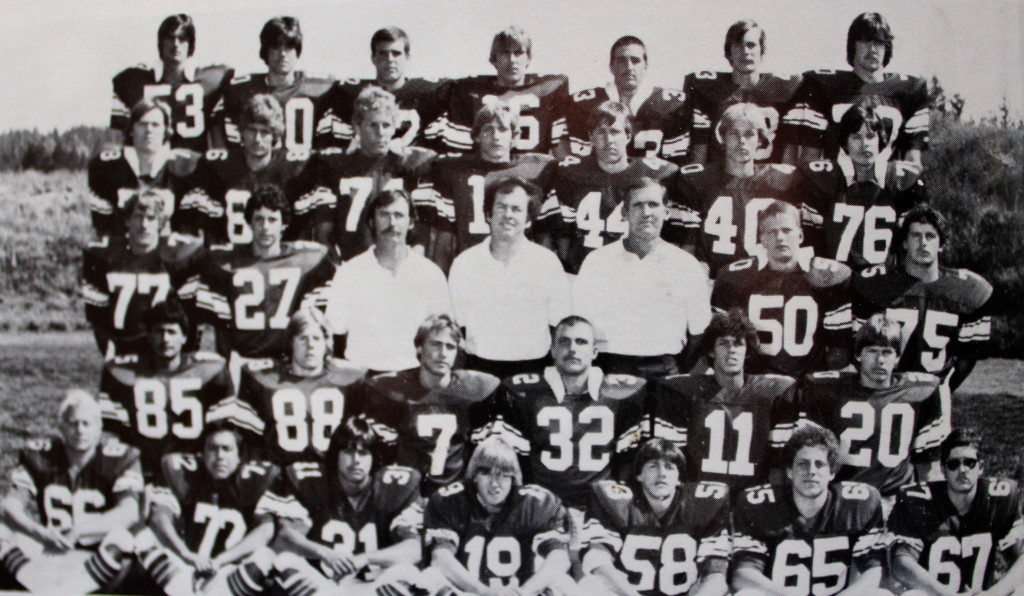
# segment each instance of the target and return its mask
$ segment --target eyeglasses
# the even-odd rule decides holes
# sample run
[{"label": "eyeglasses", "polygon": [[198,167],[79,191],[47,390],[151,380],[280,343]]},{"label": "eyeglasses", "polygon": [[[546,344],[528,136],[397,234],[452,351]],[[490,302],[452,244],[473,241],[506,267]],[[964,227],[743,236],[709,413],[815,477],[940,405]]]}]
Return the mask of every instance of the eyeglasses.
[{"label": "eyeglasses", "polygon": [[946,460],[944,465],[951,471],[957,471],[962,464],[968,471],[973,469],[979,464],[979,460],[975,458],[951,458]]}]

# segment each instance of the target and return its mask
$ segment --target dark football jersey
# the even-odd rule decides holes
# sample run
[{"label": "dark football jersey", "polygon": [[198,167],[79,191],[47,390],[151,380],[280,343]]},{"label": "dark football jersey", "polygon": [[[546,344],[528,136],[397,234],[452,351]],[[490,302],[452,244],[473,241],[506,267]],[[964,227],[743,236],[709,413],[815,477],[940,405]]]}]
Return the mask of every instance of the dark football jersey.
[{"label": "dark football jersey", "polygon": [[945,481],[915,484],[901,489],[888,523],[897,548],[908,548],[918,557],[918,561],[933,578],[955,593],[976,593],[995,584],[996,552],[1012,550],[1024,537],[1024,523],[1022,519],[1022,502],[1017,482],[1009,479],[981,478],[978,483],[976,496],[968,512],[962,516],[950,501]]},{"label": "dark football jersey", "polygon": [[549,491],[536,485],[527,485],[512,489],[502,510],[494,514],[488,513],[480,503],[474,487],[458,481],[440,489],[428,501],[424,515],[425,545],[436,549],[440,543],[455,547],[457,559],[485,585],[518,587],[532,576],[538,567],[537,558],[546,556],[554,550],[565,547],[568,540],[568,517],[565,509],[557,497]]},{"label": "dark football jersey", "polygon": [[[427,223],[438,232],[427,248],[427,256],[446,272],[452,261],[462,251],[483,241],[491,232],[484,213],[485,189],[515,176],[536,184],[545,195],[551,188],[557,162],[550,156],[533,153],[514,154],[510,162],[493,163],[482,159],[475,153],[458,156],[449,156],[437,159],[422,178],[414,196],[417,207],[427,214]],[[539,229],[539,223],[533,226],[534,238]],[[428,209],[432,202],[434,210]]]},{"label": "dark football jersey", "polygon": [[473,147],[472,126],[477,111],[486,104],[496,100],[506,102],[519,112],[520,135],[515,145],[515,150],[549,154],[554,144],[565,135],[567,107],[569,103],[568,82],[565,75],[548,75],[526,74],[523,85],[515,87],[505,87],[498,84],[496,75],[475,76],[452,81],[448,93],[447,110],[444,116],[443,141],[449,152],[461,153],[470,151]]},{"label": "dark football jersey", "polygon": [[175,196],[170,189],[174,176],[185,176],[196,167],[195,155],[166,149],[154,157],[153,175],[141,175],[138,155],[132,146],[102,151],[90,160],[87,167],[87,176],[90,193],[89,204],[92,224],[97,236],[123,236],[126,231],[127,216],[121,210],[132,195],[142,190],[155,190],[164,196],[164,212],[170,218],[176,210]]},{"label": "dark football jersey", "polygon": [[[439,120],[446,107],[448,80],[438,82],[419,78],[408,78],[401,88],[391,92],[394,96],[399,110],[399,121],[395,136],[398,147],[416,146],[437,149],[441,147],[442,137]],[[354,104],[360,92],[369,85],[379,85],[373,80],[349,79],[335,83],[321,98],[319,108],[322,113],[319,117],[314,141],[317,149],[338,148],[346,152],[357,133],[353,121]]]},{"label": "dark football jersey", "polygon": [[395,446],[395,461],[400,465],[416,469],[423,477],[422,493],[428,496],[442,486],[460,478],[472,449],[470,441],[472,432],[486,423],[493,403],[487,399],[498,389],[500,382],[495,376],[475,371],[455,370],[448,386],[437,389],[424,388],[419,380],[419,368],[376,376],[368,380],[365,398],[357,407],[371,419],[374,427],[387,443]]},{"label": "dark football jersey", "polygon": [[259,258],[253,254],[251,245],[242,245],[229,250],[213,250],[199,277],[196,293],[197,311],[213,324],[218,333],[218,349],[226,356],[232,349],[245,358],[275,358],[285,351],[285,331],[291,315],[301,307],[325,308],[327,289],[334,274],[334,268],[325,246],[306,242],[282,243],[280,255],[269,258]]},{"label": "dark football jersey", "polygon": [[347,554],[356,554],[374,552],[420,535],[423,522],[423,508],[419,498],[420,475],[414,469],[398,466],[383,466],[373,475],[367,494],[356,507],[341,489],[336,476],[324,464],[309,462],[296,462],[285,469],[286,476],[272,491],[278,493],[282,503],[279,516],[309,525],[307,538]]},{"label": "dark football jersey", "polygon": [[[801,81],[799,76],[783,78],[770,73],[761,73],[757,83],[750,87],[740,87],[735,83],[731,72],[698,71],[687,75],[684,80],[683,89],[687,99],[687,111],[685,119],[691,128],[691,154],[698,149],[706,156],[706,163],[719,163],[723,157],[720,147],[715,138],[715,128],[724,112],[729,106],[739,103],[752,103],[764,109],[773,133],[777,132],[781,115],[787,113],[790,102]],[[781,161],[781,140],[777,136],[772,149],[762,154],[758,154],[756,159],[776,162]]]},{"label": "dark football jersey", "polygon": [[809,419],[833,431],[839,439],[845,454],[837,478],[871,484],[885,496],[894,495],[898,488],[914,481],[912,461],[924,461],[925,452],[936,449],[949,432],[949,403],[943,404],[939,391],[939,378],[925,373],[906,373],[894,375],[892,385],[885,389],[872,389],[862,386],[855,372],[826,371],[809,375],[802,386],[800,404]]},{"label": "dark football jersey", "polygon": [[10,473],[11,486],[24,491],[32,498],[40,521],[44,526],[66,533],[77,534],[75,521],[84,521],[93,514],[101,514],[115,507],[123,494],[142,494],[143,481],[139,467],[139,451],[111,436],[102,436],[90,461],[78,472],[73,481],[69,477],[68,460],[63,442],[60,438],[31,440],[19,454],[17,464]]},{"label": "dark football jersey", "polygon": [[193,75],[186,81],[173,84],[164,82],[162,72],[158,75],[156,69],[141,64],[124,70],[113,78],[113,103],[109,127],[123,131],[128,123],[131,108],[142,99],[155,99],[165,101],[172,111],[172,129],[171,146],[186,148],[202,154],[209,146],[213,110],[220,99],[227,83],[233,77],[233,69],[223,65],[214,65],[196,68]]},{"label": "dark football jersey", "polygon": [[829,487],[826,503],[813,520],[803,521],[793,501],[791,489],[782,485],[764,485],[748,488],[739,495],[733,506],[733,556],[735,565],[752,564],[770,579],[787,587],[792,594],[826,596],[838,593],[845,588],[852,573],[850,567],[855,564],[862,570],[882,565],[885,560],[889,541],[885,533],[880,497],[876,489],[866,484],[851,482],[833,482]]},{"label": "dark football jersey", "polygon": [[748,367],[751,372],[768,372],[798,378],[809,372],[828,369],[827,348],[850,345],[852,323],[849,290],[851,271],[846,265],[803,251],[797,271],[779,272],[771,269],[765,260],[756,257],[737,261],[720,270],[712,295],[712,305],[722,309],[741,308],[758,331],[760,345],[758,353],[753,356]]},{"label": "dark football jersey", "polygon": [[[654,86],[632,115],[633,138],[627,150],[630,156],[641,158],[661,158],[678,164],[683,162],[687,155],[690,139],[685,120],[683,91]],[[611,85],[582,90],[573,95],[567,114],[567,127],[571,153],[579,157],[590,155],[592,149],[590,139],[589,118],[594,109],[607,101],[622,101],[616,88]]]},{"label": "dark football jersey", "polygon": [[143,471],[148,479],[157,476],[162,456],[172,451],[197,451],[207,412],[211,406],[235,394],[225,362],[220,356],[208,353],[197,354],[187,353],[182,356],[182,365],[172,372],[157,371],[154,365],[145,359],[133,364],[108,363],[104,368],[100,384],[99,397],[106,429],[121,434],[128,443],[141,449]]},{"label": "dark football jersey", "polygon": [[187,281],[197,273],[206,253],[199,242],[161,240],[157,248],[143,255],[133,254],[125,238],[105,238],[98,242],[91,243],[83,250],[81,291],[87,318],[100,345],[112,343],[115,354],[137,354],[143,345],[146,332],[143,315],[154,305],[177,295],[188,307],[194,298],[195,286]]},{"label": "dark football jersey", "polygon": [[791,434],[799,418],[793,378],[777,375],[746,375],[741,389],[722,388],[712,374],[673,375],[657,382],[654,391],[656,397],[653,409],[653,435],[674,441],[687,455],[687,478],[692,481],[719,481],[735,490],[767,482],[769,467],[780,467],[779,452]]},{"label": "dark football jersey", "polygon": [[923,282],[900,269],[889,270],[882,264],[861,271],[853,280],[853,319],[856,328],[875,313],[885,313],[886,317],[901,322],[903,348],[897,370],[930,372],[946,379],[959,358],[975,360],[985,355],[991,332],[991,321],[987,305],[993,290],[991,284],[979,275],[964,269],[940,268],[939,279],[932,282]]},{"label": "dark football jersey", "polygon": [[918,204],[928,202],[920,167],[912,162],[890,161],[876,181],[854,182],[852,161],[842,153],[836,161],[828,160],[814,161],[801,166],[809,182],[811,197],[806,210],[816,230],[805,230],[817,254],[845,263],[856,271],[885,262],[902,215]]},{"label": "dark football jersey", "polygon": [[[579,158],[569,156],[560,163],[555,174],[553,194],[545,204],[538,224],[557,231],[556,251],[568,272],[577,273],[585,257],[595,249],[618,240],[627,232],[627,223],[622,209],[628,190],[639,178],[646,177],[666,182],[679,168],[661,159],[631,159],[628,167],[621,172],[609,173],[601,169],[594,157]],[[666,225],[663,237],[669,229]]]},{"label": "dark football jersey", "polygon": [[257,420],[248,415],[245,426],[256,430],[263,435],[267,458],[279,462],[289,462],[303,459],[318,461],[327,450],[333,432],[341,423],[344,416],[351,413],[350,401],[352,394],[349,387],[363,378],[365,370],[340,361],[331,361],[320,374],[309,378],[292,375],[284,364],[257,370],[247,366],[242,372],[238,393],[238,401],[247,414],[256,414]]},{"label": "dark football jersey", "polygon": [[591,483],[612,477],[613,470],[624,469],[650,424],[646,414],[646,383],[643,379],[626,374],[604,375],[598,368],[592,368],[588,380],[588,392],[575,395],[567,394],[556,369],[547,367],[542,375],[530,373],[516,375],[503,382],[503,391],[496,406],[491,430],[501,435],[521,455],[528,456],[528,465],[523,469],[530,481],[551,490],[570,507],[585,508]]},{"label": "dark football jersey", "polygon": [[170,453],[163,458],[161,476],[152,489],[152,504],[166,508],[174,517],[179,533],[189,550],[201,557],[213,557],[234,546],[268,517],[276,514],[280,506],[276,501],[267,497],[268,490],[276,480],[280,472],[278,468],[268,463],[251,461],[242,462],[237,470],[225,480],[215,480],[208,473],[202,461],[192,454]]},{"label": "dark football jersey", "polygon": [[241,134],[238,118],[250,97],[257,94],[269,94],[274,96],[282,106],[285,118],[284,149],[289,150],[312,150],[319,104],[322,97],[334,83],[334,78],[313,75],[297,70],[292,84],[280,87],[272,87],[267,82],[267,73],[236,76],[231,80],[215,110],[215,118],[222,127],[228,144],[241,144]]},{"label": "dark football jersey", "polygon": [[[347,259],[362,253],[374,243],[367,225],[368,215],[365,211],[366,204],[380,192],[387,190],[403,190],[412,195],[420,178],[435,156],[434,152],[420,148],[410,147],[399,150],[392,150],[380,157],[370,157],[359,152],[345,153],[327,149],[311,162],[310,172],[299,181],[299,194],[306,197],[330,197],[336,207],[329,213],[317,214],[318,222],[329,217],[333,224],[332,243],[339,248],[343,259]],[[432,199],[426,205],[416,204],[418,220],[428,222],[435,209]],[[413,243],[426,242],[418,236],[420,230],[415,225],[411,233]],[[418,226],[426,231],[428,225]]]},{"label": "dark football jersey", "polygon": [[729,534],[729,491],[725,485],[713,482],[684,483],[679,486],[666,512],[660,518],[651,508],[646,496],[614,481],[602,481],[593,485],[582,533],[585,548],[603,544],[616,558],[616,566],[627,575],[629,583],[639,592],[646,595],[675,595],[687,593],[697,580],[711,573],[726,573],[731,549]]},{"label": "dark football jersey", "polygon": [[179,206],[173,218],[174,230],[194,235],[203,234],[208,246],[227,244],[245,244],[252,241],[252,231],[244,216],[244,210],[252,191],[259,184],[273,184],[284,192],[293,206],[292,218],[285,232],[287,239],[313,240],[315,225],[319,218],[333,216],[334,200],[333,195],[299,195],[297,180],[307,164],[309,153],[301,150],[287,151],[277,150],[264,168],[254,172],[249,166],[242,148],[228,149],[215,149],[207,151],[191,174],[173,180],[174,193],[179,197]]},{"label": "dark football jersey", "polygon": [[878,115],[891,122],[893,157],[902,160],[910,150],[926,150],[928,145],[929,123],[929,102],[926,82],[922,78],[893,73],[885,73],[883,81],[867,83],[853,72],[824,69],[804,73],[802,83],[793,97],[791,109],[783,116],[781,136],[789,143],[809,149],[809,153],[800,156],[801,161],[835,158],[840,147],[838,124],[847,110],[854,105],[872,106]]}]

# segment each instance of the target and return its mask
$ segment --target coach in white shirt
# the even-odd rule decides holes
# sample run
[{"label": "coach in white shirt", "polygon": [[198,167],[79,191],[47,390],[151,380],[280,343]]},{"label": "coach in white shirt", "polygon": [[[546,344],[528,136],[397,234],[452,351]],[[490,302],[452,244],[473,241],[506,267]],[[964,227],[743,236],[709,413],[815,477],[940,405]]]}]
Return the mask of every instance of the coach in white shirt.
[{"label": "coach in white shirt", "polygon": [[486,188],[483,207],[492,233],[485,241],[466,250],[455,259],[449,274],[449,286],[457,321],[465,328],[467,356],[465,367],[490,373],[501,378],[527,372],[540,373],[546,364],[551,340],[550,330],[563,318],[571,313],[571,299],[568,279],[557,256],[550,250],[530,241],[526,236],[527,229],[537,216],[541,201],[541,191],[535,184],[518,177],[512,177]]},{"label": "coach in white shirt", "polygon": [[414,368],[419,365],[413,340],[421,323],[430,315],[452,312],[445,275],[435,264],[410,248],[406,240],[413,225],[414,209],[408,194],[401,190],[387,190],[377,195],[366,207],[369,214],[368,226],[375,242],[369,249],[346,262],[337,271],[332,281],[326,313],[335,333],[335,353],[374,372],[389,372]]},{"label": "coach in white shirt", "polygon": [[585,258],[573,288],[575,312],[594,323],[605,340],[598,363],[606,373],[625,373],[647,377],[678,373],[680,363],[686,369],[693,359],[690,354],[710,321],[710,303],[707,277],[702,267],[691,254],[660,239],[661,229],[668,215],[664,186],[655,180],[642,177],[629,190],[623,212],[628,224],[628,234],[620,240],[595,250]]}]

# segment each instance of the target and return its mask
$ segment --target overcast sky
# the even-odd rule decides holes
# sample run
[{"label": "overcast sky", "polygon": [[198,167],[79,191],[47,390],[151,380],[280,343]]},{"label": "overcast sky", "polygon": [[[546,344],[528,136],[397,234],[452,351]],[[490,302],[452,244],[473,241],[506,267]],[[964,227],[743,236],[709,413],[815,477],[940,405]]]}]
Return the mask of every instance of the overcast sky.
[{"label": "overcast sky", "polygon": [[432,78],[494,72],[486,60],[492,35],[513,22],[526,28],[534,38],[532,71],[568,74],[573,91],[607,81],[607,50],[620,35],[635,34],[646,41],[650,55],[649,81],[664,86],[678,87],[687,71],[729,68],[722,54],[723,33],[734,20],[753,17],[768,32],[766,70],[789,74],[813,68],[845,68],[845,34],[851,20],[863,10],[877,10],[889,19],[897,39],[890,71],[939,77],[949,95],[959,91],[966,99],[967,114],[982,117],[994,112],[1005,96],[1019,118],[1024,110],[1024,0],[863,2],[802,0],[780,2],[748,1],[619,1],[589,0],[500,2],[459,0],[427,1],[394,0],[373,2],[260,0],[205,2],[191,1],[109,0],[74,2],[55,0],[0,0],[4,16],[0,24],[0,130],[31,127],[63,129],[78,124],[104,125],[109,117],[111,77],[126,66],[142,62],[156,64],[156,31],[161,20],[170,13],[191,13],[197,25],[197,63],[227,63],[243,73],[265,71],[258,57],[258,34],[265,20],[277,15],[298,16],[305,38],[301,65],[305,70],[345,77],[372,77],[368,41],[375,29],[392,24],[406,29],[413,43],[410,74]]}]

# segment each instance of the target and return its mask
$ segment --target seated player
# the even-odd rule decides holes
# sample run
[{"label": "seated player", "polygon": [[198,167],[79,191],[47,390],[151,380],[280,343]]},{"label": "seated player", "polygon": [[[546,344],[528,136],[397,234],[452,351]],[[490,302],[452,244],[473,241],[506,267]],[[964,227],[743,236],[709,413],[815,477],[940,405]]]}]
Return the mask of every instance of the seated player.
[{"label": "seated player", "polygon": [[849,292],[851,271],[846,265],[821,257],[813,256],[813,251],[801,247],[803,236],[800,212],[792,205],[779,201],[771,201],[757,214],[756,225],[758,241],[765,255],[737,260],[720,270],[712,296],[712,305],[724,309],[739,308],[745,312],[759,332],[759,350],[750,367],[752,372],[781,374],[797,378],[814,371],[840,369],[849,364],[850,332],[852,322]]},{"label": "seated player", "polygon": [[795,393],[795,379],[780,375],[746,373],[745,362],[757,352],[758,342],[756,329],[740,309],[715,313],[703,337],[712,374],[699,373],[670,376],[655,382],[652,433],[670,440],[685,452],[690,463],[681,478],[688,481],[718,481],[726,484],[733,492],[770,481],[769,471],[780,471],[779,453],[800,418]]},{"label": "seated player", "polygon": [[435,315],[427,318],[420,326],[413,341],[420,365],[414,369],[380,375],[369,379],[359,409],[371,420],[376,431],[392,449],[397,464],[416,470],[423,477],[422,493],[428,497],[442,486],[461,478],[471,446],[471,434],[488,420],[493,403],[487,399],[499,388],[499,378],[473,370],[453,369],[464,338],[457,324],[447,315]]},{"label": "seated player", "polygon": [[227,149],[213,149],[206,152],[192,173],[174,181],[175,192],[179,198],[179,206],[174,217],[174,229],[192,235],[203,235],[207,245],[240,245],[253,242],[253,232],[244,215],[247,202],[258,184],[274,184],[284,191],[292,205],[292,220],[285,235],[286,240],[301,239],[329,243],[336,198],[329,192],[303,192],[298,183],[307,165],[308,152],[283,150],[282,141],[285,130],[285,115],[277,99],[268,94],[255,94],[248,98],[236,116],[242,142]]},{"label": "seated player", "polygon": [[[505,179],[516,177],[529,181],[539,187],[545,194],[549,191],[557,164],[552,157],[531,152],[515,153],[513,149],[522,129],[521,118],[509,104],[497,101],[482,106],[473,117],[471,134],[473,151],[464,155],[448,156],[436,160],[425,173],[414,195],[418,208],[429,214],[424,220],[431,228],[431,238],[426,255],[447,273],[456,255],[485,240],[489,231],[484,205],[487,189]],[[541,230],[534,225],[530,238],[543,242],[538,236]]]},{"label": "seated player", "polygon": [[685,459],[679,448],[666,439],[653,438],[641,445],[627,482],[602,481],[593,485],[584,531],[587,550],[583,558],[583,569],[587,576],[580,583],[580,594],[689,594],[693,596],[725,595],[728,591],[727,571],[731,550],[729,531],[729,490],[724,484],[713,482],[684,482]]},{"label": "seated player", "polygon": [[366,87],[375,86],[393,94],[398,107],[395,135],[391,143],[396,149],[411,146],[439,148],[443,140],[439,118],[445,107],[448,80],[438,82],[407,76],[406,70],[410,57],[410,41],[405,31],[397,27],[385,27],[376,31],[370,39],[371,59],[376,72],[375,79],[349,79],[337,82],[321,99],[320,108],[323,113],[318,120],[314,142],[318,150],[337,148],[345,152],[361,134],[357,131],[353,103]]},{"label": "seated player", "polygon": [[130,108],[143,99],[161,99],[171,107],[171,147],[188,149],[200,154],[206,151],[210,141],[212,112],[233,74],[232,68],[222,65],[214,65],[197,68],[192,59],[196,43],[196,31],[192,18],[184,13],[167,16],[160,25],[157,36],[160,65],[153,69],[142,64],[124,69],[113,78],[113,104],[109,127],[118,130],[124,130]]},{"label": "seated player", "polygon": [[210,417],[228,417],[244,428],[263,436],[262,458],[284,464],[293,461],[318,461],[327,450],[333,433],[345,416],[350,414],[353,404],[351,386],[363,378],[365,370],[334,359],[331,347],[333,335],[324,314],[315,308],[304,307],[292,314],[284,331],[287,356],[267,368],[247,367],[242,371],[237,400],[229,407],[217,408]]},{"label": "seated player", "polygon": [[[762,70],[766,49],[766,33],[754,20],[740,20],[731,25],[725,34],[724,55],[731,67],[731,72],[698,71],[687,75],[683,87],[687,101],[685,121],[692,127],[688,159],[690,163],[710,164],[722,161],[721,148],[713,142],[713,133],[725,110],[732,104],[748,103],[760,106],[766,115],[773,133],[777,130],[780,114],[786,113],[789,103],[801,80],[799,76],[783,78]],[[757,155],[757,159],[775,162],[781,162],[781,143],[776,143]]]},{"label": "seated player", "polygon": [[[129,198],[143,189],[164,195],[163,209],[164,223],[170,222],[176,206],[171,188],[174,177],[186,175],[196,167],[195,154],[187,151],[173,151],[169,143],[172,133],[170,108],[158,99],[142,99],[132,107],[124,128],[125,147],[103,150],[90,160],[87,167],[87,176],[90,193],[89,202],[92,226],[97,238],[110,237],[118,239],[125,234],[127,226],[126,204]],[[171,230],[165,225],[158,230],[161,235],[168,235]]]},{"label": "seated player", "polygon": [[[984,469],[981,459],[981,438],[971,429],[955,429],[940,446],[943,480],[906,486],[900,490],[896,506],[889,519],[889,528],[895,539],[892,557],[892,576],[910,590],[903,594],[949,596],[960,594],[1020,594],[1024,574],[1022,504],[1018,483],[1013,480],[982,476]],[[1003,554],[1006,566],[1003,576],[996,581],[997,551]]]},{"label": "seated player", "polygon": [[516,151],[549,154],[566,132],[566,112],[569,104],[568,83],[565,75],[539,75],[527,72],[532,56],[532,40],[522,28],[513,25],[496,34],[492,41],[489,60],[496,71],[496,75],[475,76],[452,81],[443,120],[443,143],[449,153],[469,152],[473,146],[476,115],[481,108],[495,101],[507,103],[519,117],[514,147]]},{"label": "seated player", "polygon": [[764,485],[748,488],[737,496],[733,506],[733,563],[731,587],[735,596],[792,595],[885,595],[890,593],[879,588],[888,547],[878,491],[869,485],[853,482],[832,482],[842,457],[838,441],[833,433],[815,424],[804,424],[796,429],[784,448],[784,466],[790,483]]},{"label": "seated player", "polygon": [[785,161],[791,164],[835,158],[840,148],[837,125],[847,109],[858,104],[874,107],[880,116],[888,121],[892,136],[885,148],[891,150],[894,158],[922,164],[922,152],[927,149],[929,130],[929,97],[926,83],[923,78],[893,73],[886,70],[892,57],[894,36],[886,19],[878,13],[866,12],[857,16],[849,27],[846,48],[847,62],[853,67],[852,72],[823,69],[804,73],[802,84],[792,99],[792,107],[783,117],[781,135],[786,138]]},{"label": "seated player", "polygon": [[739,103],[726,108],[715,128],[715,138],[724,151],[724,157],[719,164],[690,164],[681,168],[674,187],[677,198],[681,203],[679,216],[669,224],[682,227],[687,247],[697,258],[708,265],[713,279],[724,266],[737,259],[762,254],[758,244],[758,214],[776,199],[801,207],[806,201],[799,170],[789,165],[756,162],[757,155],[770,155],[774,136],[769,114],[753,103]]},{"label": "seated player", "polygon": [[610,50],[609,67],[614,79],[605,86],[581,90],[574,94],[567,113],[568,149],[579,158],[588,155],[593,151],[590,136],[590,115],[593,110],[608,101],[619,103],[626,107],[632,119],[633,132],[627,152],[631,157],[644,158],[657,157],[680,164],[688,154],[689,132],[685,127],[684,96],[681,90],[651,86],[644,81],[648,66],[647,46],[637,36],[625,35],[616,40]]},{"label": "seated player", "polygon": [[558,204],[551,200],[545,203],[538,225],[559,230],[555,248],[566,271],[572,274],[577,273],[585,257],[594,250],[620,239],[628,231],[623,204],[630,188],[641,178],[649,178],[660,181],[666,180],[678,170],[673,164],[657,158],[630,158],[629,151],[634,135],[634,122],[626,105],[608,100],[590,111],[586,126],[589,135],[591,150],[588,156],[581,158],[570,155],[559,164],[554,183],[554,195]]},{"label": "seated player", "polygon": [[202,449],[198,454],[171,453],[163,458],[161,479],[152,488],[152,507],[147,526],[136,538],[136,552],[144,569],[168,596],[217,595],[248,596],[262,592],[273,561],[273,554],[267,546],[274,535],[274,517],[281,506],[267,492],[279,476],[279,470],[268,463],[248,460],[242,434],[237,428],[227,422],[214,422],[207,426],[201,439]]},{"label": "seated player", "polygon": [[881,117],[874,107],[856,105],[847,110],[837,126],[841,149],[836,159],[810,162],[804,166],[804,173],[810,183],[810,191],[814,194],[812,218],[821,230],[822,238],[812,242],[816,247],[816,253],[847,264],[856,271],[885,262],[900,218],[913,207],[927,201],[920,165],[910,162],[889,160],[889,152],[884,150],[891,136],[890,123]]},{"label": "seated player", "polygon": [[53,594],[82,594],[101,588],[105,591],[112,589],[130,561],[133,544],[130,528],[139,520],[139,497],[143,487],[138,450],[102,433],[100,406],[91,395],[81,390],[69,390],[58,409],[57,426],[59,437],[31,441],[18,456],[18,462],[10,473],[9,488],[0,505],[3,520],[0,524],[0,565],[26,589],[32,592],[46,591]]},{"label": "seated player", "polygon": [[941,378],[950,395],[970,374],[978,359],[985,356],[991,333],[991,321],[987,305],[993,293],[992,284],[974,272],[942,266],[940,256],[948,234],[945,217],[929,206],[918,206],[905,214],[893,242],[894,266],[878,265],[866,269],[853,279],[853,314],[855,325],[861,324],[879,311],[902,324],[902,351],[896,371],[919,371],[933,373]]},{"label": "seated player", "polygon": [[559,499],[547,490],[535,485],[524,485],[515,451],[499,438],[492,437],[479,445],[469,461],[464,481],[452,483],[435,493],[428,501],[424,515],[425,545],[430,555],[430,564],[421,582],[433,594],[447,586],[456,590],[455,594],[571,594],[576,586],[568,574],[570,563],[566,546],[568,517]]},{"label": "seated player", "polygon": [[801,390],[800,402],[808,418],[835,432],[842,442],[844,464],[837,472],[837,478],[870,484],[880,491],[886,514],[891,510],[898,488],[918,480],[927,480],[938,459],[938,447],[949,431],[949,404],[943,402],[939,388],[940,380],[933,375],[919,372],[894,373],[901,349],[900,324],[876,314],[860,328],[854,337],[854,361],[857,372],[828,371],[808,375]]},{"label": "seated player", "polygon": [[142,321],[146,330],[147,347],[135,363],[109,362],[104,368],[100,384],[99,401],[103,409],[104,424],[108,430],[121,434],[126,442],[140,449],[143,473],[150,483],[157,476],[162,456],[173,451],[194,451],[205,425],[206,415],[215,404],[234,395],[234,389],[224,359],[215,354],[194,352],[187,349],[191,327],[187,316],[179,301],[171,299],[157,304],[145,313]]},{"label": "seated player", "polygon": [[164,208],[169,196],[151,189],[133,193],[122,208],[126,218],[127,234],[123,237],[105,238],[87,245],[82,256],[82,293],[87,319],[91,325],[98,348],[108,361],[118,356],[128,357],[136,355],[146,347],[146,330],[142,316],[151,307],[176,295],[187,303],[193,301],[195,288],[189,281],[198,271],[206,254],[200,242],[182,238],[171,239],[160,235],[168,218]]},{"label": "seated player", "polygon": [[198,309],[216,329],[218,352],[227,357],[233,380],[237,388],[242,367],[252,359],[264,366],[287,351],[286,331],[291,315],[301,307],[324,307],[326,298],[325,293],[335,269],[325,246],[306,242],[282,242],[283,233],[289,224],[292,211],[282,190],[274,185],[258,185],[245,206],[245,219],[253,231],[253,242],[231,248],[212,251],[197,280],[196,300]]},{"label": "seated player", "polygon": [[420,561],[423,506],[419,498],[420,474],[411,468],[382,465],[380,456],[381,440],[364,417],[350,417],[335,430],[323,463],[297,462],[286,468],[287,484],[281,497],[280,529],[275,547],[279,553],[275,561],[276,581],[288,596],[366,591],[370,588],[365,578],[379,575],[378,583],[414,580],[418,573],[413,566]]},{"label": "seated player", "polygon": [[287,16],[269,19],[261,30],[259,58],[267,65],[268,72],[236,76],[231,80],[215,110],[216,123],[229,145],[241,143],[238,126],[240,114],[250,97],[257,94],[269,94],[276,98],[284,109],[285,119],[283,146],[288,151],[308,152],[312,149],[319,101],[334,83],[334,78],[313,75],[297,69],[303,46],[303,36],[298,18]]}]

